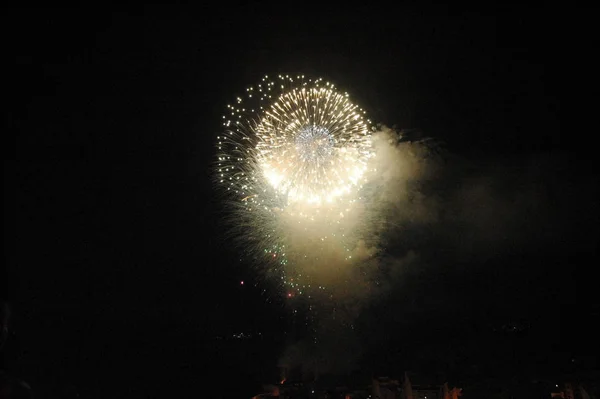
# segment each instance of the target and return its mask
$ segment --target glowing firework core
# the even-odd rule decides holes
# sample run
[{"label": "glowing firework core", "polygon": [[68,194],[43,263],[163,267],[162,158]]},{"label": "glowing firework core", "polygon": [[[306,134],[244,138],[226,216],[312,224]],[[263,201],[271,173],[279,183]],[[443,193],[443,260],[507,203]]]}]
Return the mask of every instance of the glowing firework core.
[{"label": "glowing firework core", "polygon": [[335,141],[333,137],[327,129],[323,127],[310,125],[305,127],[300,130],[295,139],[296,145],[296,149],[302,161],[308,163],[314,162],[321,165],[328,161],[332,154]]}]

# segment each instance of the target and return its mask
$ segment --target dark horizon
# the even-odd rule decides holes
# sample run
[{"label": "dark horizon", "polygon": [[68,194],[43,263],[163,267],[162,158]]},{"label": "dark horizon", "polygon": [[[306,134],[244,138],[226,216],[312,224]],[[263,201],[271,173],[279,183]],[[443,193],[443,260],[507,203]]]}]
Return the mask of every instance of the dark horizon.
[{"label": "dark horizon", "polygon": [[[5,346],[5,368],[29,383],[40,396],[54,397],[75,387],[81,397],[140,397],[213,392],[212,397],[253,396],[262,384],[278,377],[277,362],[289,341],[291,321],[283,294],[251,266],[225,236],[222,218],[223,206],[211,179],[215,140],[226,103],[265,74],[294,73],[322,76],[347,90],[377,124],[418,130],[443,146],[445,184],[432,184],[432,198],[473,181],[484,181],[499,209],[522,198],[523,209],[505,213],[516,220],[498,227],[502,214],[492,216],[484,231],[498,230],[498,239],[469,232],[469,249],[448,240],[458,223],[411,226],[410,237],[394,231],[387,239],[386,256],[400,258],[415,248],[423,262],[390,281],[390,292],[367,301],[357,320],[365,352],[358,373],[442,373],[457,380],[537,374],[543,377],[599,372],[593,326],[600,313],[593,265],[597,263],[598,223],[598,191],[593,144],[561,126],[559,95],[563,72],[556,60],[555,47],[564,40],[553,22],[562,12],[546,8],[549,18],[538,17],[538,9],[501,7],[470,11],[406,6],[394,11],[368,5],[347,9],[323,6],[318,13],[213,4],[183,9],[151,7],[123,12],[81,9],[12,9],[8,15],[10,69],[4,167],[5,273],[0,290],[13,309],[12,332]],[[205,381],[235,385],[231,395]],[[443,208],[468,214],[469,206]],[[253,339],[233,339],[238,333],[253,334]]]}]

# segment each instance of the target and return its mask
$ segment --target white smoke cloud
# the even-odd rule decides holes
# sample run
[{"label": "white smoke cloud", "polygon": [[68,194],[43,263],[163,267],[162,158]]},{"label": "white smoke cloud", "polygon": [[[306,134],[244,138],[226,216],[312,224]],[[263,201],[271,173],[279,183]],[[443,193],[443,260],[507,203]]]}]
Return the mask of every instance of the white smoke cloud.
[{"label": "white smoke cloud", "polygon": [[[397,132],[384,127],[374,134],[373,141],[376,151],[375,166],[364,191],[368,199],[365,206],[350,217],[345,231],[354,244],[333,239],[331,245],[311,247],[312,241],[303,250],[319,252],[305,263],[297,261],[291,266],[298,270],[321,270],[318,276],[327,286],[327,295],[318,296],[316,302],[322,311],[313,319],[316,337],[327,345],[317,345],[314,350],[329,360],[319,366],[321,371],[346,371],[358,362],[359,345],[353,323],[367,305],[411,283],[406,274],[413,276],[421,272],[434,273],[441,267],[462,267],[466,264],[476,265],[503,254],[562,243],[576,227],[568,205],[572,200],[560,187],[569,187],[567,175],[557,173],[568,161],[560,156],[541,156],[524,159],[467,159],[442,151],[427,141],[401,141]],[[310,361],[287,353],[284,357],[289,364],[306,362],[316,365],[314,356]],[[334,321],[332,312],[343,308],[345,316]],[[580,203],[593,215],[589,199]],[[428,306],[437,306],[432,298]]]}]

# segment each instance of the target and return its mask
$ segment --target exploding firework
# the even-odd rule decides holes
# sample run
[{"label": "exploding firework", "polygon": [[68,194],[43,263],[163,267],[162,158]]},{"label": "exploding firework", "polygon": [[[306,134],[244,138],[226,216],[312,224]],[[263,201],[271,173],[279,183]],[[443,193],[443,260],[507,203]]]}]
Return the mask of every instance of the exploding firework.
[{"label": "exploding firework", "polygon": [[[284,355],[284,364],[312,364],[319,370],[335,367],[322,360],[333,358],[346,359],[346,354],[358,352],[353,346],[354,322],[366,298],[380,292],[380,270],[389,270],[384,253],[387,227],[404,228],[393,221],[409,220],[411,198],[421,198],[414,194],[415,177],[424,177],[422,146],[411,146],[413,138],[387,128],[374,129],[363,111],[343,92],[330,83],[302,77],[279,76],[274,79],[264,78],[260,84],[247,88],[245,94],[229,105],[223,119],[224,133],[217,138],[218,159],[215,166],[216,181],[225,194],[230,216],[227,223],[232,238],[266,275],[281,283],[282,295],[291,306],[292,325],[307,324],[311,331],[289,334],[298,338],[300,350]],[[333,346],[341,350],[331,356]],[[339,345],[344,336],[348,339]]]},{"label": "exploding firework", "polygon": [[288,202],[304,201],[317,204],[325,201],[329,202],[349,192],[359,184],[366,168],[366,163],[370,155],[369,131],[358,107],[350,102],[347,94],[339,94],[327,83],[325,87],[304,87],[292,89],[279,97],[267,110],[254,129],[259,140],[257,147],[258,164],[266,180],[278,193],[287,197]]},{"label": "exploding firework", "polygon": [[[332,84],[317,80],[279,76],[279,82],[269,80],[265,77],[262,84],[248,88],[246,98],[237,97],[237,105],[228,105],[229,115],[223,117],[226,134],[218,137],[219,160],[218,169],[220,183],[241,196],[241,200],[255,203],[273,200],[267,196],[273,196],[286,205],[296,202],[317,204],[329,202],[360,188],[372,151],[370,130],[363,111],[350,101],[348,94],[337,92]],[[270,187],[266,196],[265,184]]]},{"label": "exploding firework", "polygon": [[260,84],[247,88],[245,96],[237,98],[235,104],[229,104],[223,122],[225,133],[217,137],[218,159],[216,167],[217,181],[228,194],[234,211],[231,223],[245,248],[264,264],[281,266],[282,279],[291,291],[286,296],[292,296],[307,290],[323,290],[329,280],[339,278],[339,274],[326,270],[328,266],[351,262],[356,241],[354,237],[360,226],[360,218],[356,216],[364,209],[361,193],[371,171],[370,162],[374,155],[370,124],[363,110],[351,101],[348,94],[337,90],[333,84],[324,81],[286,75],[271,79],[265,77]]}]

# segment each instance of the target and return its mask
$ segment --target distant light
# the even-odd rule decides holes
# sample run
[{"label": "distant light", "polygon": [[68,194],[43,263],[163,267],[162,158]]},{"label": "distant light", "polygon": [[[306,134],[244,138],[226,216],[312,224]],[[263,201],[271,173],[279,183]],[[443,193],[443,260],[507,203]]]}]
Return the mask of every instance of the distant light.
[{"label": "distant light", "polygon": [[240,285],[244,285],[244,281],[242,280],[240,283]]}]

